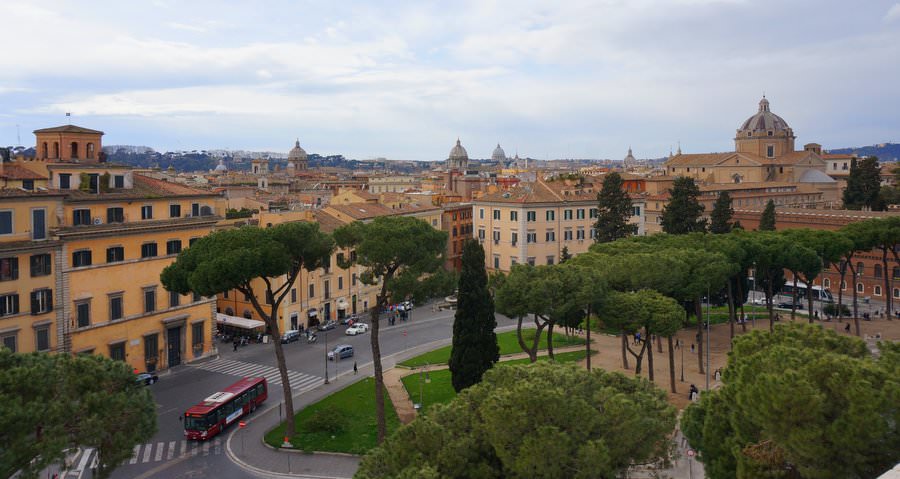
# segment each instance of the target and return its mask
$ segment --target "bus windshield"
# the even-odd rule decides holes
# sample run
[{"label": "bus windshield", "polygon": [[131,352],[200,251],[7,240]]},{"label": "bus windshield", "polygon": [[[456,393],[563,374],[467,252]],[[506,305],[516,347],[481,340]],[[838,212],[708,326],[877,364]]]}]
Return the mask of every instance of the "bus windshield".
[{"label": "bus windshield", "polygon": [[206,417],[199,417],[185,416],[184,425],[185,430],[192,430],[205,431],[208,426],[208,422]]}]

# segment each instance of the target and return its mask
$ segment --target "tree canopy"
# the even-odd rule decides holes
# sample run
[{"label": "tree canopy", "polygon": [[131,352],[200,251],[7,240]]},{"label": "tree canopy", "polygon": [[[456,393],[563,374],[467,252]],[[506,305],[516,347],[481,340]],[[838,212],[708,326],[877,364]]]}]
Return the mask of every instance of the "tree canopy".
[{"label": "tree canopy", "polygon": [[776,213],[774,201],[770,199],[767,203],[765,208],[761,215],[759,226],[760,231],[776,231]]},{"label": "tree canopy", "polygon": [[403,216],[383,216],[366,223],[357,221],[334,230],[334,237],[340,247],[355,250],[349,261],[341,266],[355,262],[366,269],[359,279],[366,284],[381,284],[376,303],[371,310],[371,327],[370,342],[373,354],[377,431],[379,444],[385,439],[386,431],[383,373],[379,340],[379,313],[387,304],[390,297],[398,301],[412,295],[423,282],[418,281],[433,276],[441,267],[447,240],[447,233],[436,229],[421,219]]},{"label": "tree canopy", "polygon": [[671,444],[669,437],[674,426],[675,409],[666,402],[665,394],[647,381],[601,370],[589,372],[574,366],[546,363],[497,367],[485,373],[483,382],[463,391],[450,404],[434,407],[428,414],[403,427],[387,441],[364,457],[355,478],[431,477],[452,478],[586,478],[615,477],[631,465],[660,461],[667,457]]},{"label": "tree canopy", "polygon": [[719,195],[713,207],[710,217],[710,221],[709,232],[715,234],[722,234],[730,232],[733,228],[732,218],[734,214],[734,210],[732,206],[732,199],[727,191],[723,191]]},{"label": "tree canopy", "polygon": [[707,221],[701,217],[704,210],[698,199],[700,194],[699,187],[691,177],[675,177],[673,188],[669,190],[671,197],[668,203],[663,209],[661,216],[662,230],[670,234],[681,234],[705,231]]},{"label": "tree canopy", "polygon": [[880,343],[881,355],[875,359],[861,340],[813,325],[794,323],[779,326],[774,335],[758,331],[736,338],[723,377],[723,387],[703,395],[700,402],[690,406],[684,413],[681,427],[693,446],[698,448],[708,476],[714,479],[721,478],[795,477],[800,478],[868,478],[877,476],[900,461],[900,382],[896,373],[900,367],[900,347],[891,343]]},{"label": "tree canopy", "polygon": [[623,180],[620,174],[613,172],[605,176],[601,190],[598,194],[598,216],[594,227],[596,232],[595,241],[599,243],[609,242],[636,234],[639,226],[628,222],[633,213],[632,201],[623,187]]},{"label": "tree canopy", "polygon": [[844,208],[858,210],[866,207],[872,209],[880,209],[879,199],[880,185],[880,168],[877,157],[872,156],[861,159],[852,159],[850,170],[843,196]]},{"label": "tree canopy", "polygon": [[[175,262],[166,267],[161,274],[161,282],[167,290],[185,294],[192,292],[205,296],[211,296],[234,289],[245,295],[266,324],[268,330],[276,339],[273,343],[284,392],[286,416],[293,419],[292,393],[281,343],[277,313],[282,302],[292,287],[302,268],[311,271],[328,263],[335,244],[330,236],[320,232],[318,223],[302,222],[288,222],[265,228],[249,226],[215,232],[198,240],[188,248],[180,252]],[[294,421],[289,419],[286,423],[286,437],[292,437],[294,433]]]},{"label": "tree canopy", "polygon": [[149,440],[156,431],[156,406],[147,388],[136,382],[134,374],[126,363],[98,356],[33,353],[20,355],[0,346],[0,418],[0,476],[9,477],[20,469],[24,478],[35,477],[44,468],[63,459],[66,449],[73,447],[94,447],[99,451],[100,477],[107,477],[115,467],[131,456],[134,446]]},{"label": "tree canopy", "polygon": [[493,298],[487,288],[487,276],[485,266],[484,250],[478,242],[470,239],[463,244],[462,267],[457,296],[457,308],[453,325],[453,333],[451,354],[449,364],[454,389],[458,392],[481,381],[482,376],[499,358],[499,348],[495,331],[496,323]]}]

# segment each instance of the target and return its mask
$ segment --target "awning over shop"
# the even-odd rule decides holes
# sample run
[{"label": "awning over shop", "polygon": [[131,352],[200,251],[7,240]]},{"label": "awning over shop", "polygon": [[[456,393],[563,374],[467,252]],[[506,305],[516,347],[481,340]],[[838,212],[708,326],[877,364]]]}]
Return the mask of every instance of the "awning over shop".
[{"label": "awning over shop", "polygon": [[261,321],[234,316],[216,313],[216,320],[218,324],[230,326],[249,330],[264,327],[265,323]]},{"label": "awning over shop", "polygon": [[310,308],[308,311],[308,317],[312,318],[317,316],[317,309],[315,308]]}]

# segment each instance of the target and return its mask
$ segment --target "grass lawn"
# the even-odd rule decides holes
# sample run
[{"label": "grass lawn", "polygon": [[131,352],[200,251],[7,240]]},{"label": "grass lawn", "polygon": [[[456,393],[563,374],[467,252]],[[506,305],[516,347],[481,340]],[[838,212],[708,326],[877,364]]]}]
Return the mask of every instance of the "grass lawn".
[{"label": "grass lawn", "polygon": [[[402,362],[398,365],[409,367],[415,367],[427,365],[445,365],[449,362],[452,346],[448,345]],[[497,334],[497,339],[501,355],[513,354],[523,352],[518,342],[515,330]],[[584,344],[584,339],[571,336],[567,338],[564,334],[554,333],[553,340],[554,348],[558,348]],[[523,329],[523,337],[528,345],[534,339],[535,329]],[[546,349],[546,334],[542,334],[540,341],[539,349],[543,350]]]},{"label": "grass lawn", "polygon": [[[307,407],[295,414],[296,435],[290,440],[295,448],[308,451],[323,451],[362,454],[375,447],[377,442],[374,389],[374,378],[366,378]],[[339,432],[316,432],[308,430],[308,421],[317,413],[330,407],[344,419],[345,427]],[[390,398],[385,390],[385,405],[388,436],[399,427],[399,421]],[[281,447],[284,431],[283,424],[265,434],[265,441],[275,447]]]},{"label": "grass lawn", "polygon": [[[428,372],[430,383],[425,383],[422,374],[416,373],[403,377],[402,381],[413,403],[419,403],[421,397],[423,413],[432,405],[446,403],[452,400],[457,395],[451,384],[451,374],[448,368]],[[576,362],[582,360],[585,356],[586,352],[582,350],[556,354],[556,361],[561,362]],[[529,363],[528,357],[509,361],[498,362],[495,367],[503,367],[507,365]],[[548,356],[539,356],[537,360],[542,361],[548,360]]]}]

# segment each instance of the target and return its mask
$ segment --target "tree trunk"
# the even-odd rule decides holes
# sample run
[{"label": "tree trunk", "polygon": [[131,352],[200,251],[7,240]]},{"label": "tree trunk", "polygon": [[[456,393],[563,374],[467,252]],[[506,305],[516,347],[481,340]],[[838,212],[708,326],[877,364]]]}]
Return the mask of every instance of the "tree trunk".
[{"label": "tree trunk", "polygon": [[663,352],[662,340],[660,336],[658,335],[656,336],[658,351],[658,353],[662,354]]},{"label": "tree trunk", "polygon": [[621,336],[621,349],[623,364],[623,369],[630,369],[628,361],[627,352],[628,334],[624,331]]},{"label": "tree trunk", "polygon": [[[654,382],[654,375],[653,352],[653,347],[652,343],[648,345],[647,349],[648,367],[648,376],[651,382]],[[648,326],[646,329],[648,338],[647,341],[650,342],[650,337],[652,337]]]},{"label": "tree trunk", "polygon": [[519,316],[517,320],[517,327],[516,331],[517,335],[517,340],[523,352],[529,353],[529,358],[532,358],[532,362],[534,362],[530,349],[526,344],[523,337],[522,332],[522,327],[524,316]]},{"label": "tree trunk", "polygon": [[547,346],[548,356],[550,360],[555,360],[553,348],[553,331],[554,323],[549,321],[545,321],[545,324],[547,324]]},{"label": "tree trunk", "polygon": [[[792,272],[793,280],[792,308],[791,309],[791,321],[794,321],[796,312],[798,292],[797,289],[797,284],[798,282],[796,273]],[[812,288],[809,284],[807,288]]]},{"label": "tree trunk", "polygon": [[371,329],[370,342],[372,350],[375,379],[375,393],[377,428],[377,443],[382,444],[386,436],[385,402],[384,401],[384,381],[380,350],[379,335],[379,314],[387,302],[387,286],[390,278],[383,278],[382,287],[376,301],[376,307],[372,310],[371,319]]},{"label": "tree trunk", "polygon": [[703,326],[701,301],[701,297],[699,295],[695,301],[695,314],[697,318],[697,333],[696,338],[698,343],[697,347],[698,355],[698,365],[700,374],[704,374],[703,353]]},{"label": "tree trunk", "polygon": [[669,366],[670,384],[670,388],[672,393],[677,393],[676,388],[674,356],[673,340],[672,336],[667,337],[668,346]]},{"label": "tree trunk", "polygon": [[[744,308],[743,279],[743,274],[738,276],[737,286],[738,292],[737,290],[738,297],[740,300],[740,311],[742,322],[741,320],[742,331],[745,332],[747,331],[747,326],[744,320],[745,316],[746,317]],[[755,307],[752,304],[751,307]]]},{"label": "tree trunk", "polygon": [[591,372],[591,307],[589,304],[587,308],[586,325],[586,369]]},{"label": "tree trunk", "polygon": [[729,319],[730,339],[733,340],[735,334],[735,330],[734,326],[735,322],[735,300],[732,289],[731,278],[727,282],[727,299],[729,311]]},{"label": "tree trunk", "polygon": [[770,332],[774,332],[774,321],[773,296],[772,280],[771,276],[767,282],[766,293],[766,305],[769,317]]},{"label": "tree trunk", "polygon": [[858,295],[856,286],[857,276],[856,271],[852,264],[853,263],[848,262],[848,267],[850,270],[854,283],[852,286],[853,310],[853,319],[855,326],[856,334],[858,337],[861,336],[861,329],[858,312]]},{"label": "tree trunk", "polygon": [[[814,310],[813,312],[814,304],[813,297],[812,282],[816,278],[806,278],[807,286],[808,314],[809,314],[808,321],[811,324],[813,324],[815,319]],[[823,290],[824,293],[824,287]]]},{"label": "tree trunk", "polygon": [[888,270],[887,252],[889,247],[887,244],[882,247],[882,263],[883,267],[884,289],[883,294],[885,298],[885,315],[888,320],[892,320],[891,313],[892,315],[892,294],[890,282],[891,275]]},{"label": "tree trunk", "polygon": [[[644,354],[647,349],[648,341],[643,339],[642,346],[639,353],[634,353],[629,349],[630,353],[635,356],[636,365],[635,370],[635,376],[640,375],[642,371],[642,361]],[[652,345],[650,348],[652,352]]]},{"label": "tree trunk", "polygon": [[839,274],[837,315],[839,323],[842,323],[842,316],[843,305],[842,301],[843,297],[843,286],[845,279],[846,269],[846,265],[842,268],[839,263],[835,267]]},{"label": "tree trunk", "polygon": [[534,318],[534,322],[536,326],[535,335],[532,341],[532,348],[529,353],[531,357],[531,362],[533,363],[537,361],[537,357],[539,349],[540,336],[541,336],[543,329],[548,323],[542,323],[538,321],[538,317],[535,313]]},{"label": "tree trunk", "polygon": [[295,434],[294,408],[293,405],[292,392],[286,364],[280,332],[277,319],[277,305],[273,305],[269,318],[265,318],[273,337],[277,365],[282,385],[284,398],[286,418],[285,425],[285,437],[287,443]]}]

